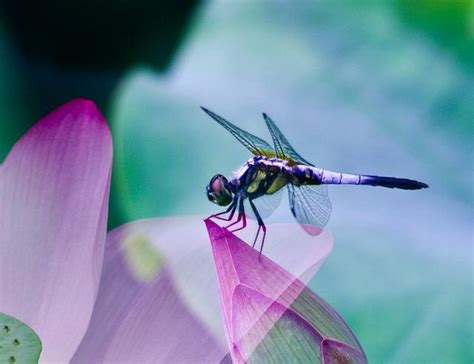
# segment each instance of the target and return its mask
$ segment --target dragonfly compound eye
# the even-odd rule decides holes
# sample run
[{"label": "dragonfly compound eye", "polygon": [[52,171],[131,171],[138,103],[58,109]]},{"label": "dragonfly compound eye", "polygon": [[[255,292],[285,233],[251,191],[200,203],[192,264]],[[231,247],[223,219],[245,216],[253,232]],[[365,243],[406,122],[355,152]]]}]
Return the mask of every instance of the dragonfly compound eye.
[{"label": "dragonfly compound eye", "polygon": [[210,182],[206,189],[207,194],[208,198],[211,202],[215,203],[221,206],[229,205],[232,201],[232,193],[227,186],[228,182],[226,178],[219,174],[213,177]]}]

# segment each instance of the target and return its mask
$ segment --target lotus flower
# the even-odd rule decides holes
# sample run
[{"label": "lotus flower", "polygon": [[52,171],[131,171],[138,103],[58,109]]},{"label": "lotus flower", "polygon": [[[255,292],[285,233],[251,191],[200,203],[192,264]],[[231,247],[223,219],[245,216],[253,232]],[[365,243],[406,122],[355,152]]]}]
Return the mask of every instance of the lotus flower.
[{"label": "lotus flower", "polygon": [[[107,124],[93,103],[86,100],[75,100],[61,107],[38,122],[14,147],[0,168],[0,311],[26,323],[39,335],[44,349],[39,360],[46,362],[100,363],[105,362],[217,362],[230,357],[237,361],[259,359],[268,346],[269,338],[287,342],[288,336],[278,334],[274,329],[281,322],[303,328],[298,337],[310,339],[310,347],[322,346],[324,355],[347,355],[358,360],[365,358],[355,338],[337,314],[303,284],[302,280],[311,276],[332,248],[332,240],[326,236],[317,244],[291,226],[274,226],[276,233],[268,252],[286,267],[293,267],[292,274],[264,257],[260,266],[254,264],[255,252],[236,237],[207,221],[207,230],[200,217],[165,218],[137,221],[118,228],[106,235],[106,224],[112,154],[112,144]],[[245,314],[245,300],[240,300],[234,316],[229,315],[229,307],[237,302],[231,294],[237,286],[247,288],[241,293],[260,302],[259,310]],[[299,240],[301,250],[288,250],[289,237]],[[325,331],[314,323],[318,320],[334,330]],[[224,315],[219,314],[219,293]]]},{"label": "lotus flower", "polygon": [[[255,362],[269,362],[280,363],[284,362],[363,363],[367,361],[362,349],[349,328],[335,311],[323,300],[313,292],[299,279],[265,256],[259,257],[259,253],[227,230],[220,227],[208,219],[206,222],[215,258],[220,288],[221,302],[231,357],[236,363]],[[293,243],[311,240],[295,228],[293,223],[275,230],[278,235],[291,233]],[[324,234],[319,243],[328,241],[329,237]],[[320,264],[325,256],[323,252],[321,259],[314,261]],[[328,246],[321,245],[319,251],[323,251]]]}]

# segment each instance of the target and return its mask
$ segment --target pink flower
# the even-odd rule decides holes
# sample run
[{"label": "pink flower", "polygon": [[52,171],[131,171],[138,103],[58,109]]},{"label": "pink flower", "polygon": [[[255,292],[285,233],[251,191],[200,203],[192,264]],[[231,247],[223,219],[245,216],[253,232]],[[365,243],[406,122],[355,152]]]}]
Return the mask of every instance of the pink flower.
[{"label": "pink flower", "polygon": [[[255,251],[234,236],[207,220],[207,229],[199,217],[151,219],[124,225],[106,235],[106,227],[112,158],[112,142],[106,122],[93,103],[86,100],[75,100],[64,105],[42,119],[16,144],[0,168],[0,312],[16,317],[34,329],[42,340],[43,350],[40,359],[44,362],[100,363],[105,362],[219,362],[230,355],[236,361],[259,359],[264,355],[288,355],[290,349],[287,332],[308,341],[297,354],[309,353],[309,349],[322,350],[324,363],[342,357],[365,360],[360,347],[348,328],[334,311],[301,282],[312,276],[332,247],[332,240],[326,235],[317,242],[292,226],[274,225],[272,232],[275,236],[265,249],[280,265],[265,258],[256,265]],[[282,323],[293,327],[275,336],[275,328]],[[220,315],[219,292],[223,309]],[[280,266],[291,269],[291,274]]]},{"label": "pink flower", "polygon": [[[259,253],[233,234],[208,219],[206,223],[211,241],[219,281],[221,302],[230,354],[235,363],[255,362],[272,362],[276,363],[291,362],[314,363],[319,361],[325,363],[366,363],[366,357],[356,338],[340,316],[321,298],[312,291],[299,279],[265,256],[259,257]],[[278,237],[274,240],[291,241],[292,246],[285,244],[284,248],[289,249],[286,253],[280,250],[277,255],[273,249],[274,256],[281,257],[295,256],[294,250],[309,250],[301,252],[300,257],[313,265],[306,265],[304,260],[295,265],[300,268],[299,276],[309,279],[317,266],[321,264],[332,246],[331,237],[325,232],[316,239],[310,239],[297,224],[272,225],[272,233]],[[308,242],[314,245],[308,247]]]},{"label": "pink flower", "polygon": [[104,252],[112,155],[112,142],[108,127],[103,117],[92,102],[84,100],[75,100],[55,110],[40,121],[24,136],[18,141],[0,167],[0,310],[25,322],[37,332],[43,343],[42,358],[46,361],[66,361],[71,357],[87,329],[97,294]]},{"label": "pink flower", "polygon": [[[112,158],[112,142],[107,124],[94,104],[86,100],[75,100],[64,105],[40,120],[14,147],[0,168],[0,312],[16,317],[34,329],[42,341],[43,351],[40,358],[42,362],[132,362],[136,361],[159,362],[200,360],[216,362],[225,355],[225,346],[218,345],[206,326],[190,310],[176,286],[168,262],[156,251],[146,252],[147,241],[143,240],[137,245],[133,235],[122,236],[129,226],[114,231],[106,238],[106,227]],[[156,222],[164,239],[168,230]],[[147,259],[149,264],[140,266],[136,259]],[[199,220],[203,238],[206,231]],[[136,231],[140,223],[132,225]]]}]

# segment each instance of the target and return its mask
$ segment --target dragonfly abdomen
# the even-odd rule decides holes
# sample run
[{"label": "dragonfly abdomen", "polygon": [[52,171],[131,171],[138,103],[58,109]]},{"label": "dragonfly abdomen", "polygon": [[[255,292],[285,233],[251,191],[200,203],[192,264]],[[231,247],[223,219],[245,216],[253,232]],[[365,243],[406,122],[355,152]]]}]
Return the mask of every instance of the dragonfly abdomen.
[{"label": "dragonfly abdomen", "polygon": [[311,166],[302,165],[298,165],[294,167],[295,169],[295,174],[296,179],[292,184],[299,185],[307,185],[330,184],[360,184],[364,181],[363,176],[354,174],[349,174],[330,171],[315,167]]},{"label": "dragonfly abdomen", "polygon": [[312,168],[318,177],[318,182],[322,184],[343,184],[362,185],[379,186],[389,188],[393,188],[409,190],[414,190],[426,188],[428,187],[428,185],[419,181],[402,178],[380,176],[351,174],[330,171],[312,167]]}]

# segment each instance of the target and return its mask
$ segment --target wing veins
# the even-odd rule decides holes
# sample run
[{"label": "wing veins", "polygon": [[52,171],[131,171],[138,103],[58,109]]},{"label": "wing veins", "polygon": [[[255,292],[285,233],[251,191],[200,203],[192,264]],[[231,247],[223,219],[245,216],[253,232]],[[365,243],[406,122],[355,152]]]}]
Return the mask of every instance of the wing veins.
[{"label": "wing veins", "polygon": [[273,140],[275,150],[279,158],[288,160],[294,162],[298,164],[303,164],[313,166],[313,165],[297,153],[280,130],[269,116],[264,112],[263,115],[265,121]]},{"label": "wing veins", "polygon": [[251,152],[255,155],[260,155],[265,156],[270,158],[275,156],[275,152],[271,146],[264,140],[238,127],[220,116],[209,110],[201,106],[201,109],[205,112],[218,123],[227,130],[243,145]]}]

